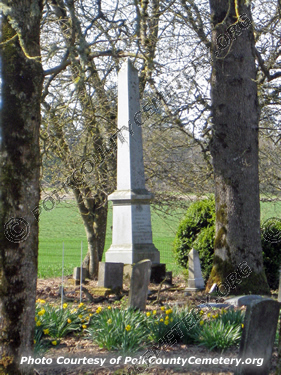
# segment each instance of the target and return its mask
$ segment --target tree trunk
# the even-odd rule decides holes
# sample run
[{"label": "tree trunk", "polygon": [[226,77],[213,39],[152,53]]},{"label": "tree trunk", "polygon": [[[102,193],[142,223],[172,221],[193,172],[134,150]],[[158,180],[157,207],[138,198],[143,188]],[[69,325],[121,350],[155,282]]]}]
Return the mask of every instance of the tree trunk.
[{"label": "tree trunk", "polygon": [[25,355],[32,355],[33,344],[38,253],[38,224],[32,213],[32,208],[39,205],[39,171],[40,163],[39,140],[40,116],[40,100],[42,88],[43,74],[40,59],[31,58],[40,55],[39,37],[42,8],[42,1],[20,1],[14,0],[4,11],[1,19],[2,29],[2,42],[13,39],[0,47],[2,72],[1,148],[0,203],[0,218],[1,222],[0,245],[0,373],[12,375],[23,374],[33,374],[33,369],[19,364],[21,357]]},{"label": "tree trunk", "polygon": [[83,221],[88,243],[88,251],[83,263],[83,267],[87,268],[90,278],[94,278],[98,276],[98,265],[102,258],[104,248],[107,217],[107,197],[104,193],[101,197],[92,197],[88,195],[90,191],[89,187],[87,193],[83,195],[81,190],[77,187],[73,189],[77,204]]},{"label": "tree trunk", "polygon": [[[215,182],[216,216],[216,232],[214,246],[215,250],[213,268],[207,285],[208,289],[215,281],[219,286],[221,294],[262,293],[268,293],[269,289],[263,267],[263,263],[260,232],[260,212],[258,162],[258,139],[259,105],[257,95],[256,75],[254,45],[254,37],[250,23],[251,17],[250,7],[246,6],[243,0],[238,2],[239,8],[235,9],[233,2],[210,0],[211,16],[213,25],[212,38],[214,48],[213,55],[213,65],[211,81],[212,99],[213,132],[212,141],[210,146],[213,162]],[[242,18],[237,22],[237,10]],[[231,6],[228,13],[229,3]]]}]

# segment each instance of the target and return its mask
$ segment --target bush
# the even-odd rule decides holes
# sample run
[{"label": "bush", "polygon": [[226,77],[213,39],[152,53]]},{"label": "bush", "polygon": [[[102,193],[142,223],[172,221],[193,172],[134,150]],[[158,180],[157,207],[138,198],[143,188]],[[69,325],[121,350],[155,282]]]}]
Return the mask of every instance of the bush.
[{"label": "bush", "polygon": [[200,259],[203,278],[207,281],[212,266],[214,247],[215,223],[215,201],[213,197],[207,199],[201,200],[191,204],[184,218],[179,226],[174,243],[174,252],[177,264],[187,269],[188,254],[192,248],[198,251]]},{"label": "bush", "polygon": [[275,290],[278,289],[279,279],[279,269],[281,265],[281,223],[280,219],[271,218],[262,223],[261,228],[261,235],[263,255],[264,266],[266,275],[270,288]]},{"label": "bush", "polygon": [[[184,218],[179,226],[174,243],[174,251],[176,262],[182,267],[187,268],[188,254],[192,248],[198,251],[201,265],[202,275],[206,283],[208,279],[212,268],[214,249],[215,227],[215,205],[214,196],[191,204]],[[265,272],[270,288],[275,290],[278,289],[279,279],[279,269],[281,265],[281,219],[272,218],[265,221],[261,226],[261,239],[262,245],[264,266]]]}]

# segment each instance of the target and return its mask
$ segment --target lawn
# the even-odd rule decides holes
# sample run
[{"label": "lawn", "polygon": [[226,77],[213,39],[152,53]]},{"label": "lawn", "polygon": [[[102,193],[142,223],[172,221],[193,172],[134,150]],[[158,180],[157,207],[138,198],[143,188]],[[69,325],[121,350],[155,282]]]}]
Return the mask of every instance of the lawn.
[{"label": "lawn", "polygon": [[[72,274],[74,266],[80,266],[81,242],[83,249],[83,258],[86,254],[87,250],[87,244],[85,232],[82,221],[74,201],[69,200],[62,202],[50,211],[43,210],[40,216],[39,229],[39,269],[38,274],[39,278],[53,277],[61,275],[62,263],[62,248],[64,242],[64,270],[65,274]],[[183,209],[175,209],[172,215],[166,215],[152,208],[151,214],[153,237],[153,242],[160,252],[162,262],[167,264],[167,269],[177,273],[179,269],[174,263],[172,252],[172,245],[178,225],[185,212]],[[261,216],[262,220],[272,217],[281,217],[281,202],[261,202]],[[109,248],[111,244],[112,233],[111,229],[112,221],[112,207],[110,203],[106,236],[105,251]]]}]

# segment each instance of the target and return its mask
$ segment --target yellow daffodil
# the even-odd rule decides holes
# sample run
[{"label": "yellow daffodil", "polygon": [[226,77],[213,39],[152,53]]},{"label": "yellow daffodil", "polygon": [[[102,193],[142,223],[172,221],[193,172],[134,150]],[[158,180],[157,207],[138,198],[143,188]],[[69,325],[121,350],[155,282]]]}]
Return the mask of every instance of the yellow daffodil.
[{"label": "yellow daffodil", "polygon": [[111,306],[108,306],[108,310],[111,310],[112,309]]},{"label": "yellow daffodil", "polygon": [[209,319],[211,317],[211,313],[208,313],[207,316]]},{"label": "yellow daffodil", "polygon": [[166,315],[165,320],[169,320],[169,316],[167,316]]},{"label": "yellow daffodil", "polygon": [[43,329],[44,334],[47,335],[49,334],[49,329]]},{"label": "yellow daffodil", "polygon": [[80,313],[78,316],[81,320],[83,317]]},{"label": "yellow daffodil", "polygon": [[165,310],[165,307],[163,306],[162,305],[160,309],[163,311]]},{"label": "yellow daffodil", "polygon": [[103,308],[99,307],[96,309],[96,313],[98,314],[103,310],[101,309]]},{"label": "yellow daffodil", "polygon": [[67,321],[70,325],[71,322],[71,319],[68,318]]},{"label": "yellow daffodil", "polygon": [[91,312],[89,315],[90,317],[94,315],[92,314]]},{"label": "yellow daffodil", "polygon": [[41,322],[39,321],[37,321],[36,324],[37,327],[41,326]]},{"label": "yellow daffodil", "polygon": [[82,327],[84,329],[88,328],[87,327],[87,325],[83,324]]},{"label": "yellow daffodil", "polygon": [[77,312],[77,309],[73,309],[72,308],[71,313],[73,313]]},{"label": "yellow daffodil", "polygon": [[165,320],[162,318],[161,317],[160,322],[163,322]]},{"label": "yellow daffodil", "polygon": [[201,310],[200,313],[200,315],[203,315],[204,313],[205,312]]},{"label": "yellow daffodil", "polygon": [[81,302],[78,306],[78,308],[82,308],[80,307],[84,306],[84,303]]},{"label": "yellow daffodil", "polygon": [[85,319],[88,320],[91,318],[88,316],[87,315]]},{"label": "yellow daffodil", "polygon": [[56,346],[57,345],[57,341],[52,341],[52,345]]},{"label": "yellow daffodil", "polygon": [[112,324],[112,319],[108,319],[107,322],[108,324]]},{"label": "yellow daffodil", "polygon": [[64,303],[63,305],[63,309],[66,309],[67,307],[67,303]]},{"label": "yellow daffodil", "polygon": [[199,324],[202,326],[204,323],[204,321],[202,319]]},{"label": "yellow daffodil", "polygon": [[164,324],[167,325],[169,324],[169,321],[167,320],[165,320]]},{"label": "yellow daffodil", "polygon": [[244,328],[244,324],[242,322],[241,327]]},{"label": "yellow daffodil", "polygon": [[129,325],[128,324],[125,328],[125,329],[128,333],[131,329],[131,326]]},{"label": "yellow daffodil", "polygon": [[42,299],[38,299],[37,298],[36,303],[45,304],[46,302],[46,301]]},{"label": "yellow daffodil", "polygon": [[148,311],[146,314],[147,317],[150,317],[151,315],[150,311],[149,313]]},{"label": "yellow daffodil", "polygon": [[157,311],[155,310],[153,310],[153,315],[156,315],[157,313]]},{"label": "yellow daffodil", "polygon": [[38,312],[38,316],[43,316],[45,313],[45,309],[43,309]]}]

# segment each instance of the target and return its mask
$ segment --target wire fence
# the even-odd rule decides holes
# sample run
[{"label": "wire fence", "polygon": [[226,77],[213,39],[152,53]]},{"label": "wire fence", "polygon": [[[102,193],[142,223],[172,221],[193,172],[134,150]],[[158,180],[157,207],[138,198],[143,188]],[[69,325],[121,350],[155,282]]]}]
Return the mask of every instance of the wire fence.
[{"label": "wire fence", "polygon": [[[64,258],[62,255],[63,242],[58,239],[51,239],[46,243],[41,243],[39,254],[38,269],[38,278],[49,278],[62,276],[62,265],[64,269],[64,275],[72,275],[74,267],[80,267],[81,247],[81,240],[77,239],[76,241],[64,241]],[[153,242],[160,253],[160,262],[166,264],[166,270],[169,271],[175,269],[175,263],[173,251],[173,240],[169,237],[165,238],[161,237],[161,239],[156,236]],[[86,255],[87,251],[87,243],[84,237],[83,242],[83,259]],[[105,251],[103,257],[103,262],[105,259]],[[104,248],[108,249],[110,245]]]}]

